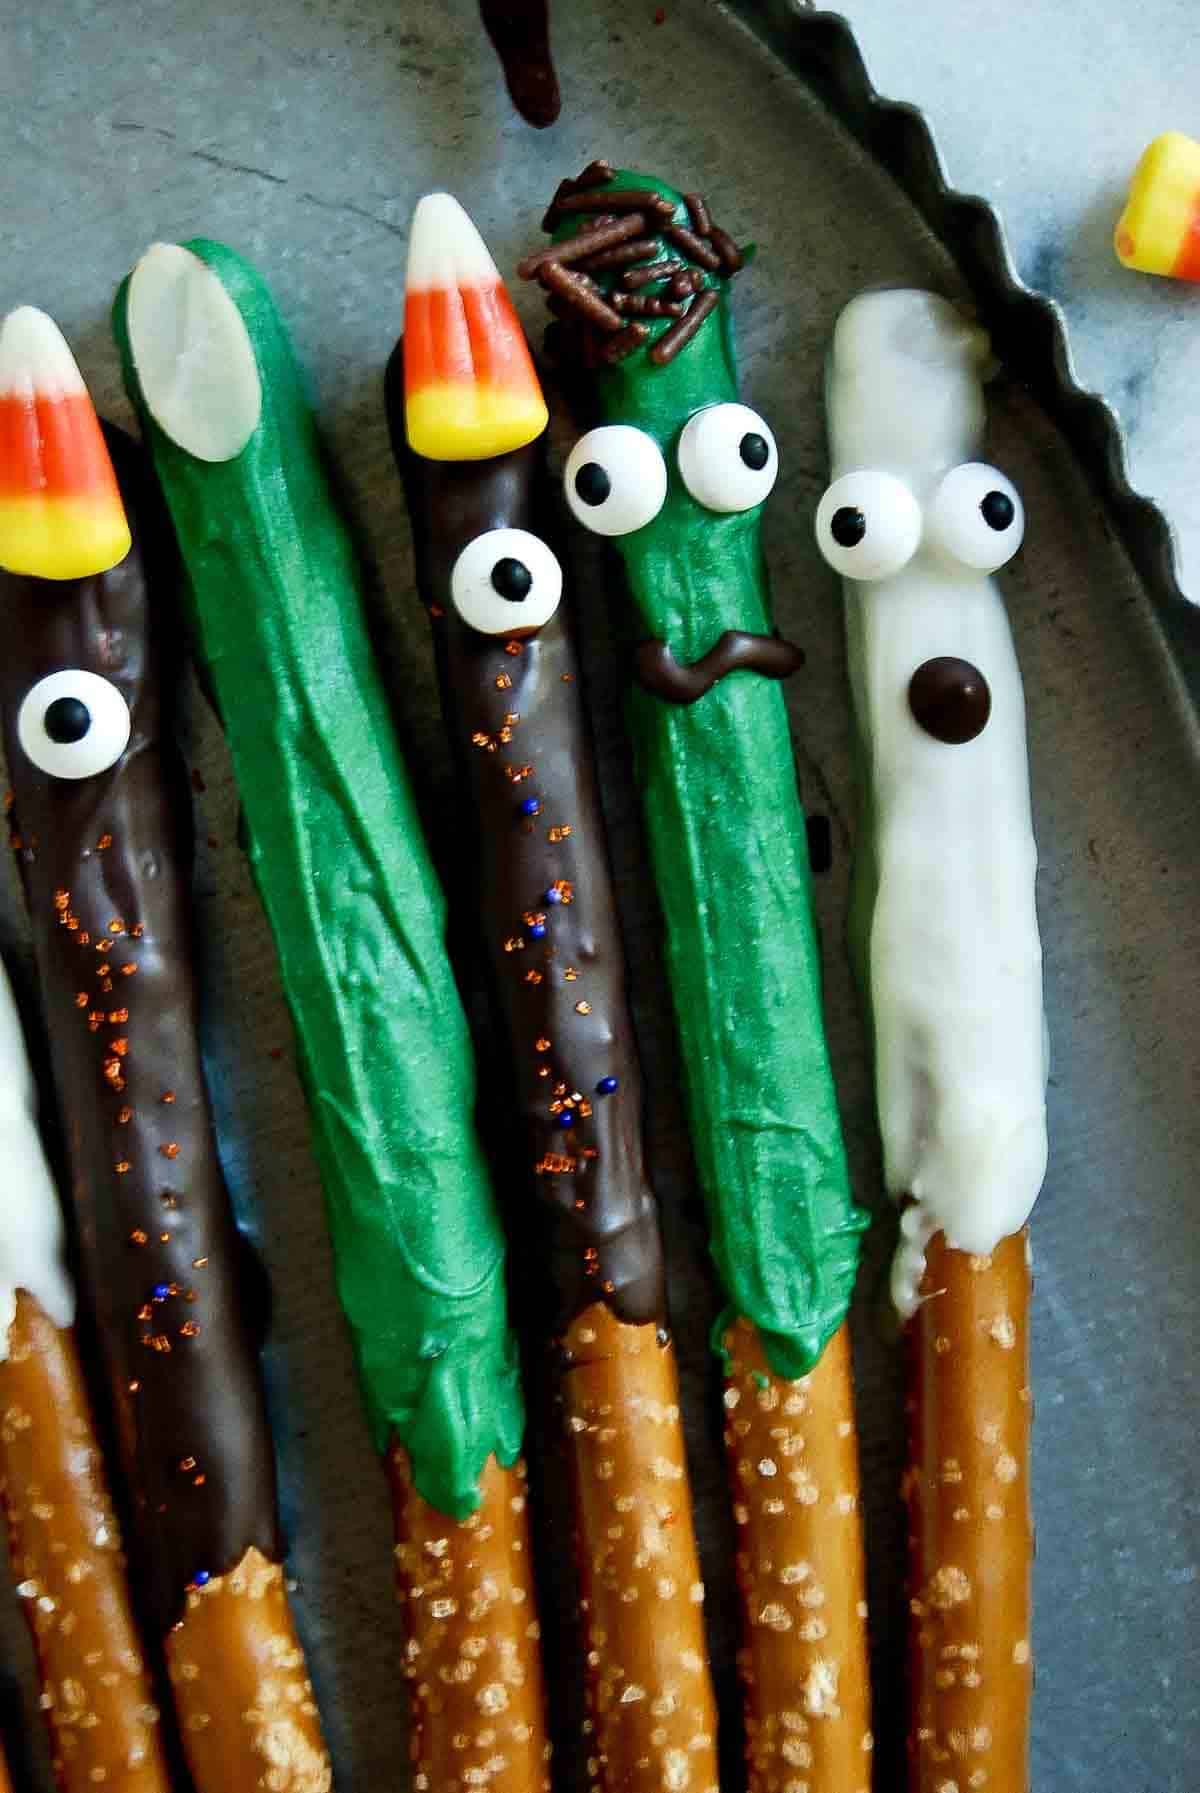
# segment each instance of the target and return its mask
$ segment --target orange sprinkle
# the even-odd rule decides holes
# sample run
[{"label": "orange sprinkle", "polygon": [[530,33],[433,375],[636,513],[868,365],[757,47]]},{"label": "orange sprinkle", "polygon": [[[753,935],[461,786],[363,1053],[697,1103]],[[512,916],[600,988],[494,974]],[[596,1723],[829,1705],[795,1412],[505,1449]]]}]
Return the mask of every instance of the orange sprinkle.
[{"label": "orange sprinkle", "polygon": [[148,1240],[148,1234],[142,1228],[137,1228],[132,1231],[130,1235],[130,1242],[137,1246],[142,1246],[146,1244]]},{"label": "orange sprinkle", "polygon": [[129,1393],[136,1394],[140,1389],[141,1385],[139,1380],[133,1380],[128,1383],[127,1388]]},{"label": "orange sprinkle", "polygon": [[179,1329],[181,1336],[189,1338],[197,1336],[200,1331],[200,1326],[195,1321],[186,1321]]},{"label": "orange sprinkle", "polygon": [[127,1160],[119,1160],[114,1165],[115,1174],[121,1175],[126,1174],[131,1168],[131,1163]]},{"label": "orange sprinkle", "polygon": [[571,836],[573,829],[569,823],[551,827],[548,833],[548,838],[551,843],[556,844]]},{"label": "orange sprinkle", "polygon": [[90,933],[83,931],[78,934],[77,940],[77,944],[83,947],[90,945]]},{"label": "orange sprinkle", "polygon": [[202,1473],[195,1476],[193,1480],[193,1485],[196,1487],[202,1487],[206,1481],[206,1476]]},{"label": "orange sprinkle", "polygon": [[532,968],[525,973],[523,981],[527,984],[535,986],[540,985],[543,980],[543,974],[535,969]]},{"label": "orange sprinkle", "polygon": [[164,1091],[160,1099],[162,1103],[169,1105],[174,1103],[176,1099],[175,1092],[169,1089]]},{"label": "orange sprinkle", "polygon": [[136,963],[132,962],[125,962],[120,968],[121,975],[128,977],[134,975],[137,969]]},{"label": "orange sprinkle", "polygon": [[179,1467],[182,1472],[189,1473],[197,1468],[197,1460],[192,1456],[188,1456],[180,1460]]},{"label": "orange sprinkle", "polygon": [[588,1015],[591,1011],[591,1005],[586,1001],[582,1000],[575,1004],[575,1011],[581,1015]]},{"label": "orange sprinkle", "polygon": [[55,890],[53,897],[54,906],[57,910],[65,912],[68,908],[70,899],[69,892],[66,888],[60,888]]},{"label": "orange sprinkle", "polygon": [[88,1019],[89,1030],[93,1032],[97,1032],[104,1021],[104,1015],[103,1011],[96,1010],[89,1012]]},{"label": "orange sprinkle", "polygon": [[504,690],[511,689],[512,685],[512,681],[509,675],[502,673],[495,678],[495,687],[499,690]]},{"label": "orange sprinkle", "polygon": [[505,777],[513,784],[520,783],[532,775],[533,769],[532,764],[525,764],[518,767],[505,766]]},{"label": "orange sprinkle", "polygon": [[540,1035],[535,1041],[535,1050],[540,1053],[548,1052],[551,1048],[551,1039]]},{"label": "orange sprinkle", "polygon": [[554,881],[551,888],[558,892],[562,903],[566,905],[573,901],[573,884],[569,880],[559,879]]},{"label": "orange sprinkle", "polygon": [[137,923],[129,931],[132,938],[141,938],[144,933],[144,924]]},{"label": "orange sprinkle", "polygon": [[125,1037],[118,1037],[111,1041],[111,1050],[120,1057],[125,1056],[128,1052],[128,1039]]},{"label": "orange sprinkle", "polygon": [[89,1000],[87,992],[77,992],[75,999],[75,1003],[76,1007],[82,1009],[86,1008]]},{"label": "orange sprinkle", "polygon": [[177,1142],[171,1141],[160,1145],[159,1150],[160,1154],[166,1158],[172,1160],[178,1157],[181,1148]]},{"label": "orange sprinkle", "polygon": [[126,1105],[119,1110],[117,1116],[117,1124],[122,1125],[127,1125],[132,1118],[134,1112],[131,1106]]},{"label": "orange sprinkle", "polygon": [[508,954],[517,951],[524,950],[525,942],[523,938],[518,936],[509,936],[504,943],[504,949]]},{"label": "orange sprinkle", "polygon": [[505,644],[505,653],[512,657],[519,657],[523,651],[522,645],[519,641],[511,640]]},{"label": "orange sprinkle", "polygon": [[97,841],[97,850],[105,850],[112,845],[113,837],[111,834],[106,832],[99,837]]},{"label": "orange sprinkle", "polygon": [[488,735],[481,731],[475,731],[471,737],[471,744],[480,748],[488,748],[491,744],[490,739]]},{"label": "orange sprinkle", "polygon": [[129,1020],[129,1010],[126,1008],[120,1008],[109,1011],[108,1016],[108,1021],[113,1024],[123,1024]]},{"label": "orange sprinkle", "polygon": [[139,1321],[144,1322],[148,1321],[153,1317],[151,1304],[145,1304],[137,1310],[137,1317]]},{"label": "orange sprinkle", "polygon": [[98,954],[104,955],[111,951],[112,941],[105,939],[98,942],[95,949]]},{"label": "orange sprinkle", "polygon": [[115,917],[108,923],[108,932],[113,935],[120,935],[126,932],[126,925],[121,918]]},{"label": "orange sprinkle", "polygon": [[208,1256],[203,1256],[192,1261],[192,1268],[202,1268],[207,1266],[209,1262]]},{"label": "orange sprinkle", "polygon": [[578,977],[578,971],[572,966],[566,966],[563,973],[564,981],[576,981]]}]

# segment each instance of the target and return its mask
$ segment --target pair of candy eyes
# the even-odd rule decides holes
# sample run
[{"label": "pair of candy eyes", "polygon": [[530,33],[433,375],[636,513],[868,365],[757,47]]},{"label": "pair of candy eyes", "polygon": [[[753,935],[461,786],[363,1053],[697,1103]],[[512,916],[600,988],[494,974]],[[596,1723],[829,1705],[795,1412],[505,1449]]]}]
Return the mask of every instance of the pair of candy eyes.
[{"label": "pair of candy eyes", "polygon": [[[563,578],[558,560],[540,538],[519,529],[499,529],[480,536],[463,549],[451,572],[449,595],[466,625],[483,634],[526,635],[542,627],[555,612],[561,597]],[[668,486],[667,464],[655,438],[631,425],[610,425],[588,432],[575,446],[565,467],[564,484],[570,510],[591,531],[611,538],[629,534],[651,522],[665,503]],[[727,514],[751,509],[765,500],[778,474],[776,441],[764,421],[748,407],[732,403],[711,406],[695,414],[682,430],[676,454],[680,475],[691,497],[711,511]]]},{"label": "pair of candy eyes", "polygon": [[[573,447],[564,474],[565,495],[573,515],[584,527],[600,535],[619,538],[644,527],[661,511],[668,492],[668,466],[655,438],[631,425],[609,425],[590,431]],[[694,414],[682,429],[676,451],[677,469],[687,491],[703,507],[719,514],[741,513],[760,505],[770,493],[778,474],[778,452],[773,434],[763,419],[746,405],[728,403],[709,406]]]},{"label": "pair of candy eyes", "polygon": [[945,474],[923,510],[907,484],[888,472],[859,469],[837,479],[824,494],[816,515],[817,542],[824,559],[845,578],[874,582],[898,574],[923,544],[949,562],[981,572],[994,572],[1016,554],[1024,534],[1024,513],[1019,495],[1006,476],[987,464],[971,461]]}]

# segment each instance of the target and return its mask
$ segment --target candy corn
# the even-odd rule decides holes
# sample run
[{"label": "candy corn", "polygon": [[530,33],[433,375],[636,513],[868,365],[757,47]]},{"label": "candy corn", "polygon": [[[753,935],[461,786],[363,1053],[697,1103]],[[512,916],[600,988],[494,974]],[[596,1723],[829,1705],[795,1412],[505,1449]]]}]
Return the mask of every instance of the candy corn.
[{"label": "candy corn", "polygon": [[451,195],[437,192],[421,198],[414,214],[410,237],[405,314],[405,417],[409,443],[416,453],[433,460],[477,460],[496,456],[529,443],[545,429],[548,413],[520,323],[488,249],[465,211]]},{"label": "candy corn", "polygon": [[12,311],[0,327],[0,567],[14,573],[65,581],[106,571],[123,559],[131,545],[130,532],[107,449],[92,402],[69,347],[51,318],[32,307]]},{"label": "candy corn", "polygon": [[1114,245],[1119,261],[1137,271],[1200,282],[1200,143],[1179,132],[1166,132],[1154,140],[1144,152],[1134,172],[1127,202],[1116,228]]}]

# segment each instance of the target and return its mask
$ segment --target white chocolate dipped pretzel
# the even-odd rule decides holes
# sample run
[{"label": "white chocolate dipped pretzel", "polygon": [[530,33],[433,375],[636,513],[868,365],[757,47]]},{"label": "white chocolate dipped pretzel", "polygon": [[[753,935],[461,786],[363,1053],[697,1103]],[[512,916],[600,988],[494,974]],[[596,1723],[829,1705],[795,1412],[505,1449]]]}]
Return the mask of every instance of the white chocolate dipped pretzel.
[{"label": "white chocolate dipped pretzel", "polygon": [[0,963],[0,1142],[4,1163],[4,1190],[0,1216],[0,1362],[7,1358],[18,1288],[33,1296],[57,1328],[68,1328],[74,1320],[75,1296],[63,1262],[64,1230],[59,1198],[50,1173],[37,1124],[35,1086],[22,1030],[6,969]]},{"label": "white chocolate dipped pretzel", "polygon": [[987,338],[946,301],[926,292],[900,290],[863,293],[844,309],[836,329],[827,377],[827,410],[834,478],[816,516],[819,546],[845,582],[850,673],[863,757],[869,836],[860,859],[860,948],[874,1025],[877,1099],[888,1191],[906,1206],[892,1277],[893,1300],[906,1319],[916,1308],[928,1241],[941,1230],[952,1247],[983,1255],[1024,1225],[1040,1189],[1046,1169],[1046,1057],[1023,691],[1004,606],[990,573],[1017,551],[1023,525],[1020,500],[1004,476],[976,461],[984,419],[982,382],[990,355]]}]

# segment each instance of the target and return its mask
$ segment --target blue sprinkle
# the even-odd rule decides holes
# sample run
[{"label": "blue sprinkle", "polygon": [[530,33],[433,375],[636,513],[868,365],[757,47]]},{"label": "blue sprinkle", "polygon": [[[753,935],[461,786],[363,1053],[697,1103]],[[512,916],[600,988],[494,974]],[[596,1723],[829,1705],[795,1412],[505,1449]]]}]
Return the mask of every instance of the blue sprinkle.
[{"label": "blue sprinkle", "polygon": [[170,1293],[169,1285],[163,1283],[156,1285],[153,1291],[153,1298],[157,1301],[165,1301],[168,1297]]},{"label": "blue sprinkle", "polygon": [[575,1123],[575,1114],[570,1110],[563,1110],[556,1116],[556,1123],[558,1127],[565,1130],[573,1127]]},{"label": "blue sprinkle", "polygon": [[537,939],[543,938],[546,934],[547,930],[544,922],[535,922],[529,926],[529,933],[532,938]]},{"label": "blue sprinkle", "polygon": [[541,806],[540,799],[534,795],[523,799],[520,805],[520,813],[526,816],[535,816],[540,813]]},{"label": "blue sprinkle", "polygon": [[193,1577],[194,1585],[198,1587],[203,1587],[210,1581],[211,1577],[210,1572],[203,1570],[198,1570]]},{"label": "blue sprinkle", "polygon": [[562,903],[562,892],[552,886],[544,892],[544,900],[551,905],[556,905]]},{"label": "blue sprinkle", "polygon": [[614,1075],[608,1075],[601,1079],[596,1086],[597,1093],[601,1095],[610,1095],[616,1091],[619,1086],[619,1079]]}]

